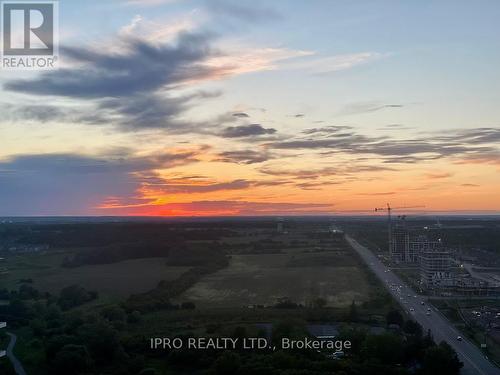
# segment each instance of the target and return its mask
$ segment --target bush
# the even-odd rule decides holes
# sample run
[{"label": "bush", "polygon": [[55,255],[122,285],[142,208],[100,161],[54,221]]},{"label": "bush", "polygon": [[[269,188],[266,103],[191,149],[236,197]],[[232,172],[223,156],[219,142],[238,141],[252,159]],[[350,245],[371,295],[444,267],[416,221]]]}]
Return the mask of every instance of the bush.
[{"label": "bush", "polygon": [[83,287],[76,285],[72,285],[61,290],[59,299],[58,304],[62,310],[67,310],[79,306],[96,298],[97,298],[97,293],[90,293],[86,291]]}]

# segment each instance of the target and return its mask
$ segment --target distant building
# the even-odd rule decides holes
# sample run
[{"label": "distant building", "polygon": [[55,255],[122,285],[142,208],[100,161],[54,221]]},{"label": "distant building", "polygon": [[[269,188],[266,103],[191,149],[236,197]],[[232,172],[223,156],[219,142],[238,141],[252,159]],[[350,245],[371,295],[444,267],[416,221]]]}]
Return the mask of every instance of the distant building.
[{"label": "distant building", "polygon": [[390,254],[392,261],[398,263],[406,261],[407,255],[409,252],[409,245],[410,239],[409,232],[407,228],[404,224],[397,224],[392,228],[390,250]]},{"label": "distant building", "polygon": [[439,288],[452,286],[453,282],[452,267],[452,253],[444,248],[441,247],[437,248],[429,248],[422,251],[419,256],[420,262],[420,272],[422,285],[426,288]]},{"label": "distant building", "polygon": [[277,221],[276,231],[281,234],[284,233],[284,220],[281,218],[280,217]]},{"label": "distant building", "polygon": [[454,279],[452,291],[456,294],[467,296],[490,296],[494,295],[496,296],[500,295],[500,289],[497,285],[492,285],[486,281],[477,279],[468,275],[466,276],[461,276]]}]

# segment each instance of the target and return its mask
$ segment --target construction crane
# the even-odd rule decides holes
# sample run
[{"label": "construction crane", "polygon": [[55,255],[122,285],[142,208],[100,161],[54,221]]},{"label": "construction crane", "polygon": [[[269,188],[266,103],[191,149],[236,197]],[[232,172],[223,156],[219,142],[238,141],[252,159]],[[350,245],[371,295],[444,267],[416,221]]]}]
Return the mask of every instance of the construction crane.
[{"label": "construction crane", "polygon": [[386,203],[387,207],[375,208],[375,212],[384,211],[388,212],[387,213],[388,219],[388,235],[389,253],[391,252],[392,236],[392,211],[398,209],[410,209],[419,208],[423,208],[426,206],[411,206],[395,207],[391,207],[389,203]]}]

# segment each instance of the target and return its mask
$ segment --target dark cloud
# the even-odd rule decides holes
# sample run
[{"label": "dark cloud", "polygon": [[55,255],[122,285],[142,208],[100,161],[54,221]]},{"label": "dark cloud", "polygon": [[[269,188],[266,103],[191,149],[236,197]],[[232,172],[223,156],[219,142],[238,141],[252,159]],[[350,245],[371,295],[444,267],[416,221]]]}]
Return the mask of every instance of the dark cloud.
[{"label": "dark cloud", "polygon": [[147,180],[143,180],[146,184],[148,186],[154,187],[155,191],[165,194],[192,194],[209,193],[221,191],[242,190],[255,187],[272,186],[287,184],[290,183],[287,181],[269,181],[263,180],[259,181],[243,179],[239,179],[225,182],[215,182],[205,179],[207,178],[191,177],[186,177],[179,179],[173,179],[166,177],[150,176]]},{"label": "dark cloud", "polygon": [[193,183],[171,183],[164,181],[161,183],[154,186],[156,190],[166,194],[181,194],[207,193],[219,191],[234,190],[239,190],[246,189],[253,186],[255,184],[251,181],[243,179],[234,180],[234,181],[218,183],[205,183],[201,182]]},{"label": "dark cloud", "polygon": [[397,156],[385,157],[382,161],[383,163],[390,164],[412,164],[420,162],[435,160],[440,159],[442,155],[435,155],[433,156],[427,155],[425,156],[420,157],[414,156]]},{"label": "dark cloud", "polygon": [[124,40],[126,47],[124,51],[114,53],[81,48],[63,47],[61,53],[76,63],[75,67],[45,72],[32,79],[18,79],[7,81],[4,85],[4,90],[35,95],[60,97],[87,101],[92,109],[84,111],[81,106],[63,111],[52,106],[37,106],[27,112],[25,106],[10,109],[13,116],[37,119],[41,121],[59,120],[71,118],[74,122],[117,125],[127,130],[150,128],[162,128],[167,130],[188,132],[200,127],[198,123],[190,127],[186,122],[179,119],[182,114],[200,101],[218,96],[220,92],[211,93],[202,92],[181,96],[172,93],[182,83],[218,76],[220,69],[206,66],[206,60],[218,54],[210,46],[211,35],[189,34],[181,34],[175,44],[152,44],[139,40]]},{"label": "dark cloud", "polygon": [[486,127],[481,128],[469,129],[464,129],[456,130],[445,135],[439,134],[436,138],[437,141],[446,142],[451,142],[464,143],[473,145],[490,144],[488,143],[500,144],[500,128]]},{"label": "dark cloud", "polygon": [[[339,164],[337,167],[328,167],[316,169],[300,169],[296,170],[290,169],[274,169],[266,167],[259,169],[261,173],[274,176],[294,178],[294,179],[313,180],[328,177],[343,177],[355,175],[362,172],[370,172],[391,171],[394,169],[383,166],[373,165]],[[339,180],[340,181],[331,182],[337,184],[343,182]]]},{"label": "dark cloud", "polygon": [[53,71],[48,71],[33,79],[20,79],[8,81],[4,86],[5,90],[26,93],[33,95],[50,95],[75,98],[91,98],[95,99],[128,97],[157,91],[165,87],[200,78],[214,73],[212,69],[200,64],[215,53],[209,46],[210,35],[181,34],[176,45],[154,45],[138,40],[127,40],[127,51],[119,53],[102,52],[83,48],[63,47],[60,54],[84,66],[72,68],[65,68]]},{"label": "dark cloud", "polygon": [[86,215],[98,213],[97,206],[110,197],[125,197],[129,200],[133,199],[142,182],[140,175],[149,170],[162,169],[183,165],[196,161],[197,152],[185,152],[177,153],[160,153],[152,155],[139,157],[121,152],[118,156],[109,156],[93,157],[75,154],[46,154],[15,156],[0,162],[0,216],[19,215]]},{"label": "dark cloud", "polygon": [[225,128],[220,134],[222,137],[229,138],[238,138],[259,136],[266,135],[270,135],[276,133],[276,129],[270,128],[265,128],[259,124],[251,124],[247,125],[229,127]]},{"label": "dark cloud", "polygon": [[369,193],[359,193],[356,195],[367,196],[381,196],[394,195],[397,193],[393,192],[373,192]]},{"label": "dark cloud", "polygon": [[405,107],[401,104],[381,104],[374,102],[361,102],[359,103],[353,103],[346,106],[339,111],[337,115],[350,115],[368,113],[379,111],[385,109],[397,109]]},{"label": "dark cloud", "polygon": [[201,131],[204,126],[197,123],[186,122],[178,118],[182,113],[190,108],[201,99],[211,98],[217,94],[210,96],[205,93],[197,93],[186,96],[176,97],[167,97],[156,94],[150,94],[138,95],[128,98],[115,98],[102,100],[99,105],[99,117],[85,118],[81,118],[89,122],[108,123],[112,121],[119,124],[124,129],[128,129],[132,130],[150,128],[160,128],[167,129],[173,132],[187,132],[195,130]]},{"label": "dark cloud", "polygon": [[[338,133],[348,131],[352,129],[352,127],[350,126],[325,126],[327,127],[305,129],[301,133],[309,135],[314,134],[321,134],[325,135],[334,134],[340,134]],[[343,133],[346,134],[353,134],[351,133]]]},{"label": "dark cloud", "polygon": [[241,112],[236,112],[238,113],[233,113],[232,116],[239,118],[246,118],[250,117],[247,113]]},{"label": "dark cloud", "polygon": [[[324,150],[324,155],[342,153],[358,156],[363,155],[373,155],[379,158],[384,163],[412,163],[449,157],[480,160],[482,155],[491,155],[497,152],[496,144],[500,138],[500,129],[492,128],[446,132],[452,135],[432,134],[406,139],[402,139],[386,136],[369,136],[360,134],[351,129],[344,133],[342,127],[311,128],[303,132],[309,137],[294,137],[281,141],[270,142],[265,145],[268,149],[295,150]],[[488,156],[485,160],[492,160]]]},{"label": "dark cloud", "polygon": [[328,187],[334,185],[339,185],[345,183],[340,181],[336,182],[330,181],[327,181],[323,182],[308,182],[298,183],[294,185],[296,186],[303,190],[321,190],[326,187]]},{"label": "dark cloud", "polygon": [[445,179],[453,176],[453,173],[447,172],[430,172],[425,174],[424,173],[424,177],[428,179],[434,179],[432,180],[441,179]]},{"label": "dark cloud", "polygon": [[220,0],[207,0],[206,3],[208,9],[216,16],[227,21],[227,17],[230,17],[240,21],[251,23],[266,21],[273,21],[281,19],[281,15],[273,9],[265,7],[261,7],[254,3],[250,6],[247,6],[239,2]]},{"label": "dark cloud", "polygon": [[246,149],[248,150],[244,150],[228,151],[219,153],[215,161],[227,162],[241,164],[250,164],[261,163],[271,159],[273,156],[265,151],[256,151]]},{"label": "dark cloud", "polygon": [[9,121],[34,121],[40,123],[45,123],[51,121],[56,118],[63,119],[71,117],[73,111],[50,105],[42,105],[33,103],[25,105],[15,105],[4,103],[0,105],[0,110],[2,114],[2,119]]}]

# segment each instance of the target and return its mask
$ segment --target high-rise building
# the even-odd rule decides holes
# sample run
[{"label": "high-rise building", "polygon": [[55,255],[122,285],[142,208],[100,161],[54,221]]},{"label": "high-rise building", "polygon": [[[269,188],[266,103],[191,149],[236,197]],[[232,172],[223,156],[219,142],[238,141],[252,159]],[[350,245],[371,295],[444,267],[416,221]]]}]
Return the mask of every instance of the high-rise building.
[{"label": "high-rise building", "polygon": [[398,263],[406,261],[406,255],[409,250],[409,245],[410,239],[409,232],[405,225],[399,224],[390,229],[392,230],[390,249],[390,254],[392,261]]},{"label": "high-rise building", "polygon": [[405,252],[405,262],[412,263],[418,263],[420,254],[424,253],[424,252],[437,250],[443,248],[441,241],[440,239],[435,241],[429,240],[428,236],[420,235],[410,239],[409,244],[406,254]]},{"label": "high-rise building", "polygon": [[440,246],[436,248],[429,248],[422,251],[419,256],[420,262],[420,272],[422,285],[427,288],[435,288],[452,286],[453,279],[452,274],[452,253]]}]

